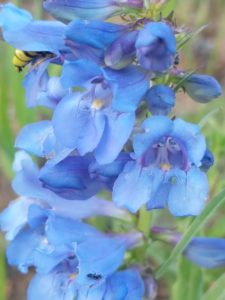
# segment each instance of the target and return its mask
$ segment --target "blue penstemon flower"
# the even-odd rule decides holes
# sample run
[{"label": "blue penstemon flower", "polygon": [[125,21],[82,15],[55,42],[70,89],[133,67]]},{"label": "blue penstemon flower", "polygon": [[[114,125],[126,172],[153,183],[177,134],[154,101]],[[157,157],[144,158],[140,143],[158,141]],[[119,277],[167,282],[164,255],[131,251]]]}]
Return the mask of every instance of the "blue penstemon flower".
[{"label": "blue penstemon flower", "polygon": [[123,171],[119,176],[115,183],[113,193],[113,199],[117,205],[125,207],[135,213],[143,204],[147,204],[147,209],[161,208],[168,207],[172,214],[179,216],[196,215],[200,213],[204,206],[208,193],[208,182],[205,173],[199,169],[203,157],[206,149],[205,139],[201,134],[198,126],[184,121],[180,119],[171,120],[167,117],[161,116],[153,116],[143,122],[143,128],[145,132],[135,136],[133,142],[134,150],[133,161],[127,163]]},{"label": "blue penstemon flower", "polygon": [[78,93],[79,92],[72,93],[62,99],[55,109],[52,122],[56,138],[60,140],[67,147],[77,149],[80,154],[84,155],[89,152],[93,151],[98,162],[102,164],[112,162],[118,155],[127,141],[132,131],[135,120],[135,111],[138,105],[149,86],[148,77],[148,73],[136,66],[130,66],[120,72],[101,68],[91,61],[79,60],[75,62],[69,62],[64,65],[62,76],[62,85],[66,88],[79,86],[83,86],[87,91]]}]

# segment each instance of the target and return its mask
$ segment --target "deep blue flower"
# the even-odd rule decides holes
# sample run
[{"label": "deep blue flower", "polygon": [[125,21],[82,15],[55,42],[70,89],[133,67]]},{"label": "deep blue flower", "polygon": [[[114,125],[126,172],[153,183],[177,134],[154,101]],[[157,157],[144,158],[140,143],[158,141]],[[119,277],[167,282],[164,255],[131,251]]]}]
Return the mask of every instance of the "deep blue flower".
[{"label": "deep blue flower", "polygon": [[129,156],[122,153],[115,162],[101,166],[93,159],[92,155],[87,155],[82,157],[78,156],[69,156],[57,164],[48,163],[40,170],[39,177],[44,186],[63,198],[70,199],[86,199],[96,194],[104,189],[110,189],[115,180],[122,170],[125,164],[129,160]]},{"label": "deep blue flower", "polygon": [[113,199],[117,205],[128,208],[131,212],[136,212],[143,204],[147,204],[148,209],[168,207],[172,214],[176,216],[198,215],[203,209],[208,193],[208,183],[206,175],[199,168],[206,149],[205,139],[200,133],[199,126],[188,123],[180,119],[171,120],[163,116],[154,116],[144,121],[143,126],[145,133],[134,136],[134,150],[133,161],[127,163],[124,169],[115,182],[113,192]]},{"label": "deep blue flower", "polygon": [[203,103],[207,103],[212,100],[219,97],[222,93],[222,89],[220,85],[217,80],[213,77],[208,75],[198,74],[194,74],[185,80],[182,86],[192,99],[198,102]]},{"label": "deep blue flower", "polygon": [[173,107],[175,106],[176,97],[175,93],[172,88],[169,87],[164,85],[156,85],[152,87],[151,87],[145,96],[145,99],[147,103],[149,111],[154,115],[168,115]]},{"label": "deep blue flower", "polygon": [[132,27],[123,34],[122,34],[109,45],[105,53],[105,61],[106,65],[114,69],[121,69],[134,61],[136,57],[139,63],[143,68],[156,73],[166,71],[173,64],[176,51],[176,40],[173,31],[166,23],[160,22],[144,22],[143,28],[139,29],[137,27],[138,23],[134,23]]},{"label": "deep blue flower", "polygon": [[77,149],[81,155],[93,151],[96,158],[99,163],[104,164],[112,162],[118,155],[127,141],[133,128],[135,119],[135,111],[149,85],[148,78],[148,74],[141,69],[135,66],[131,66],[120,71],[115,71],[108,69],[103,69],[91,61],[79,60],[75,62],[69,62],[64,65],[62,76],[62,85],[66,88],[81,86],[86,88],[86,92],[72,93],[63,99],[57,106],[54,112],[53,119],[53,125],[56,138],[63,142],[64,146],[70,148]]},{"label": "deep blue flower", "polygon": [[136,42],[137,56],[139,62],[143,68],[150,70],[154,72],[162,72],[167,70],[173,64],[176,51],[176,40],[173,32],[170,26],[163,22],[150,22],[143,27],[140,31]]}]

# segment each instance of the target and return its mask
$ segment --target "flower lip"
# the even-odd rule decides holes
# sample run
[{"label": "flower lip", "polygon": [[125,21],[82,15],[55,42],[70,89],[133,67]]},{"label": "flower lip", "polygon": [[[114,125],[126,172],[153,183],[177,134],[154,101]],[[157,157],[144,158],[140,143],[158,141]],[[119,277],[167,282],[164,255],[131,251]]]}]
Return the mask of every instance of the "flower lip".
[{"label": "flower lip", "polygon": [[151,165],[159,168],[164,171],[169,171],[170,169],[179,167],[181,169],[187,171],[189,167],[187,154],[185,149],[182,144],[182,142],[175,138],[171,136],[165,136],[155,143],[149,148],[145,152],[142,156],[141,161],[142,167],[146,167]]}]

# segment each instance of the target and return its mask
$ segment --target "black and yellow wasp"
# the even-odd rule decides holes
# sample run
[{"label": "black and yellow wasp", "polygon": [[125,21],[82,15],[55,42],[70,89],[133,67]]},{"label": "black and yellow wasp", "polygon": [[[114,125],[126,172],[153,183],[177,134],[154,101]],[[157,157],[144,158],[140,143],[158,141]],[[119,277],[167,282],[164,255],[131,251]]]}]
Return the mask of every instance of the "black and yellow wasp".
[{"label": "black and yellow wasp", "polygon": [[[40,64],[49,58],[52,58],[56,55],[52,53],[47,51],[25,51],[17,49],[16,49],[14,53],[14,55],[12,59],[12,62],[16,70],[19,72],[23,71],[23,70],[26,66],[30,64],[34,67],[38,66]],[[1,30],[0,31],[0,40],[4,40],[3,37]]]},{"label": "black and yellow wasp", "polygon": [[13,57],[12,62],[17,71],[20,72],[29,64],[31,63],[32,66],[35,67],[37,66],[46,60],[46,59],[51,58],[55,56],[53,53],[49,52],[43,52],[25,51],[17,49],[16,49]]}]

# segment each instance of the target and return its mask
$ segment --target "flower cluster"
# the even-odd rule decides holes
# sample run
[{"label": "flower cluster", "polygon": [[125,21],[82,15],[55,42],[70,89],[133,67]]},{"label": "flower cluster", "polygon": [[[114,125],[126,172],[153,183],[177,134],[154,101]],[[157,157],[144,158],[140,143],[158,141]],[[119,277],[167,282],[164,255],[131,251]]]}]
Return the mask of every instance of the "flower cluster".
[{"label": "flower cluster", "polygon": [[[2,230],[10,241],[7,251],[8,262],[25,274],[30,267],[35,267],[36,273],[28,289],[28,299],[109,300],[141,300],[153,284],[151,274],[144,273],[143,267],[128,258],[135,247],[140,247],[144,240],[143,234],[133,228],[118,234],[113,225],[103,233],[92,218],[101,216],[128,221],[144,204],[147,210],[166,208],[175,216],[196,216],[202,211],[208,196],[208,182],[206,173],[213,163],[213,157],[200,130],[199,126],[171,116],[171,111],[175,105],[177,85],[196,101],[205,103],[221,95],[221,87],[214,78],[200,74],[189,74],[177,67],[177,44],[180,34],[172,20],[159,18],[153,21],[146,13],[151,5],[150,1],[134,0],[94,0],[90,1],[76,0],[45,0],[42,5],[57,21],[34,20],[29,13],[10,4],[0,5],[0,24],[4,40],[18,50],[14,58],[14,64],[18,71],[29,66],[23,82],[28,107],[44,106],[52,112],[51,119],[27,125],[19,133],[15,145],[18,150],[14,163],[15,178],[12,185],[19,198],[2,212],[0,221]],[[124,16],[122,24],[104,21],[115,14]],[[60,65],[60,72],[50,76],[51,65]],[[185,253],[188,257],[191,248],[195,247],[194,241]],[[38,164],[33,161],[34,156],[39,157]]]}]

